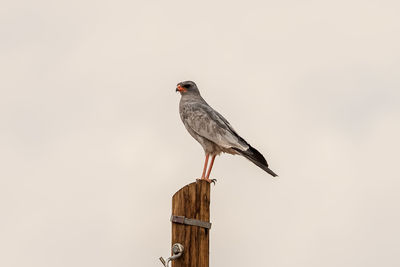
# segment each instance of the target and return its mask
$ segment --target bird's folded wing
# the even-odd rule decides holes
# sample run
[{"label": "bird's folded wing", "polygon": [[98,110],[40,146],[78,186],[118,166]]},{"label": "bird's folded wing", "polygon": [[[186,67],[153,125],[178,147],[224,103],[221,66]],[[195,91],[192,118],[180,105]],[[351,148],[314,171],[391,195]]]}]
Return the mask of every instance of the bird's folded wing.
[{"label": "bird's folded wing", "polygon": [[198,104],[184,107],[183,113],[183,117],[184,123],[199,135],[213,142],[222,147],[227,148],[235,148],[243,150],[247,150],[249,147],[247,143],[234,131],[232,127],[225,118],[206,104]]}]

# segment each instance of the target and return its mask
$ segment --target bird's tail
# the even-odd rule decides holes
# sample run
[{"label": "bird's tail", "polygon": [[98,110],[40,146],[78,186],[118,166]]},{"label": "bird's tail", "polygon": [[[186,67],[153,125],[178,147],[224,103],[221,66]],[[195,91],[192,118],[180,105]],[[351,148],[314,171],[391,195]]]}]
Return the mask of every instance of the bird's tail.
[{"label": "bird's tail", "polygon": [[274,177],[279,176],[270,169],[268,168],[268,164],[266,160],[262,154],[257,150],[251,146],[249,144],[249,149],[248,149],[245,151],[244,151],[234,148],[238,153],[245,157],[259,167]]}]

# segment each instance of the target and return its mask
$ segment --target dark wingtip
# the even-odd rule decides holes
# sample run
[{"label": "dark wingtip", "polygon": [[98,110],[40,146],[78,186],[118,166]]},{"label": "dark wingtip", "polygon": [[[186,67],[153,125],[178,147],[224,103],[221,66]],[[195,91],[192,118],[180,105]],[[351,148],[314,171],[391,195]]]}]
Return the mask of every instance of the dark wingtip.
[{"label": "dark wingtip", "polygon": [[259,167],[274,177],[277,177],[278,175],[268,168],[268,164],[263,155],[257,150],[251,146],[249,144],[249,149],[245,151],[242,151],[238,149],[234,148],[233,149],[235,150]]},{"label": "dark wingtip", "polygon": [[274,177],[278,177],[278,175],[272,171],[272,170],[267,167],[262,169],[266,170],[265,171]]}]

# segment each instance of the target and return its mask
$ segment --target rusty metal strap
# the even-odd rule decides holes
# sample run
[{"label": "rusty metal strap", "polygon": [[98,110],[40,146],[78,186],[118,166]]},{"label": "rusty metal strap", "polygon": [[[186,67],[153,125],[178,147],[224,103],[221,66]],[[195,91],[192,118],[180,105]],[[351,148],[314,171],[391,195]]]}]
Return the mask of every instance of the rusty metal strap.
[{"label": "rusty metal strap", "polygon": [[196,226],[208,229],[212,228],[211,227],[211,223],[195,219],[190,219],[183,216],[181,216],[171,215],[171,222],[188,225]]}]

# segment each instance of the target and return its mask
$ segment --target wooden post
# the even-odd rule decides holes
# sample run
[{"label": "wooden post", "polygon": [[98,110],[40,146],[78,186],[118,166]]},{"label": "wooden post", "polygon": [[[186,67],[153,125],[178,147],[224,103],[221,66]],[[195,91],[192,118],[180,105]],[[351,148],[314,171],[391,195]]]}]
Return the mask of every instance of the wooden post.
[{"label": "wooden post", "polygon": [[[184,246],[184,254],[179,258],[172,261],[172,267],[209,267],[209,229],[197,226],[181,224],[172,222],[172,244],[179,243]],[[206,181],[202,180],[198,180],[195,182],[187,185],[174,194],[172,201],[172,215],[179,216],[183,216],[189,219],[196,219],[206,222],[210,222],[210,184]]]}]

